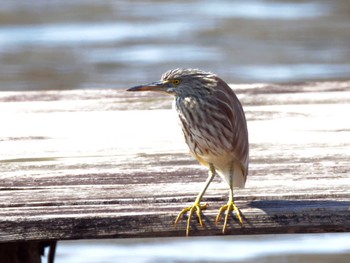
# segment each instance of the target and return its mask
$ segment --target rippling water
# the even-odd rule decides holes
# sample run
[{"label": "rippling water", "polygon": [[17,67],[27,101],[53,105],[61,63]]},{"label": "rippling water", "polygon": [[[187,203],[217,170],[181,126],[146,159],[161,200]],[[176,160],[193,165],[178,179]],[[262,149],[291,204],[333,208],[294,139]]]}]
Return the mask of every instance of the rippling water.
[{"label": "rippling water", "polygon": [[84,1],[80,0],[68,1],[19,1],[1,0],[0,16],[0,90],[66,89],[87,88],[123,88],[157,79],[166,70],[177,67],[193,67],[206,69],[219,74],[228,82],[282,82],[350,78],[350,10],[348,1],[274,1],[262,0],[232,1],[228,0],[214,1],[205,0],[151,1]]}]

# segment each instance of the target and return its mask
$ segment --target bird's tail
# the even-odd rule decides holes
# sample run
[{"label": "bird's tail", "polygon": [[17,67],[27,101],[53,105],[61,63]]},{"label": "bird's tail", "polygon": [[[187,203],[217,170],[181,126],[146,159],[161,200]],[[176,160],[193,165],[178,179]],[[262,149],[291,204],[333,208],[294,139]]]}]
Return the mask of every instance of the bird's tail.
[{"label": "bird's tail", "polygon": [[234,187],[243,188],[245,187],[246,177],[246,176],[241,166],[236,164],[234,164],[233,167],[233,185]]},{"label": "bird's tail", "polygon": [[227,166],[223,167],[226,169],[221,169],[217,167],[216,168],[218,173],[223,180],[229,185],[230,185],[231,177],[233,181],[233,187],[243,188],[245,187],[246,177],[245,169],[244,168],[238,160],[233,162]]}]

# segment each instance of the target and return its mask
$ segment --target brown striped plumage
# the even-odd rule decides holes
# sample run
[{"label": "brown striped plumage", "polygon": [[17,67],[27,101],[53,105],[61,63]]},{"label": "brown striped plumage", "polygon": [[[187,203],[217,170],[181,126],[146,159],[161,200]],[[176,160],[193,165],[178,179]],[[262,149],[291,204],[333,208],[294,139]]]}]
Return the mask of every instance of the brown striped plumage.
[{"label": "brown striped plumage", "polygon": [[222,207],[217,218],[217,222],[222,214],[226,210],[226,214],[223,232],[225,232],[229,213],[235,211],[240,222],[242,223],[239,210],[235,205],[233,201],[233,187],[238,187],[243,188],[247,179],[249,156],[249,149],[247,125],[243,109],[238,99],[233,91],[224,81],[214,74],[196,69],[175,69],[164,73],[160,81],[128,89],[132,91],[148,90],[165,92],[175,96],[174,107],[179,115],[179,121],[183,131],[185,139],[194,157],[203,165],[209,168],[209,176],[205,186],[193,205],[183,210],[177,218],[175,223],[177,223],[181,216],[188,211],[190,212],[187,224],[187,234],[188,236],[190,222],[193,212],[196,211],[201,225],[203,225],[201,217],[201,210],[207,207],[200,204],[201,199],[217,171],[223,180],[229,185],[230,191],[230,198],[228,204]]}]

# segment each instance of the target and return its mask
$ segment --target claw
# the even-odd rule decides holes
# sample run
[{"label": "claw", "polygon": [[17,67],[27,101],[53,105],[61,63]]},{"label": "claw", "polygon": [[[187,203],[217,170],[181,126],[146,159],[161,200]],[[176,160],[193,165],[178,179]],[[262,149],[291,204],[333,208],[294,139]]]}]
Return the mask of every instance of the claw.
[{"label": "claw", "polygon": [[204,224],[202,220],[202,215],[201,211],[204,210],[208,207],[208,204],[200,205],[200,204],[195,202],[193,205],[183,209],[178,215],[175,221],[174,225],[176,228],[176,226],[179,221],[183,216],[185,213],[189,212],[189,215],[187,220],[186,235],[187,236],[189,236],[190,226],[191,219],[193,215],[193,214],[195,210],[196,212],[200,226],[204,227]]},{"label": "claw", "polygon": [[239,221],[241,226],[243,226],[243,221],[239,209],[235,204],[233,201],[229,201],[227,204],[221,207],[218,214],[216,218],[216,223],[218,223],[220,219],[225,210],[226,212],[223,229],[223,233],[224,235],[227,227],[227,225],[229,216],[232,211],[236,212],[236,215]]}]

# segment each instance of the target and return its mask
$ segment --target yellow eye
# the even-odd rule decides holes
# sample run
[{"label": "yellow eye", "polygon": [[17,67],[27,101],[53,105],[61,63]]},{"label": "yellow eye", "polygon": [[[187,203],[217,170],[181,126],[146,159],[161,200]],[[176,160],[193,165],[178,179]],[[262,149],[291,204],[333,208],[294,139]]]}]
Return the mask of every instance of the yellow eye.
[{"label": "yellow eye", "polygon": [[180,84],[180,80],[178,79],[176,79],[172,81],[174,85],[179,85]]}]

